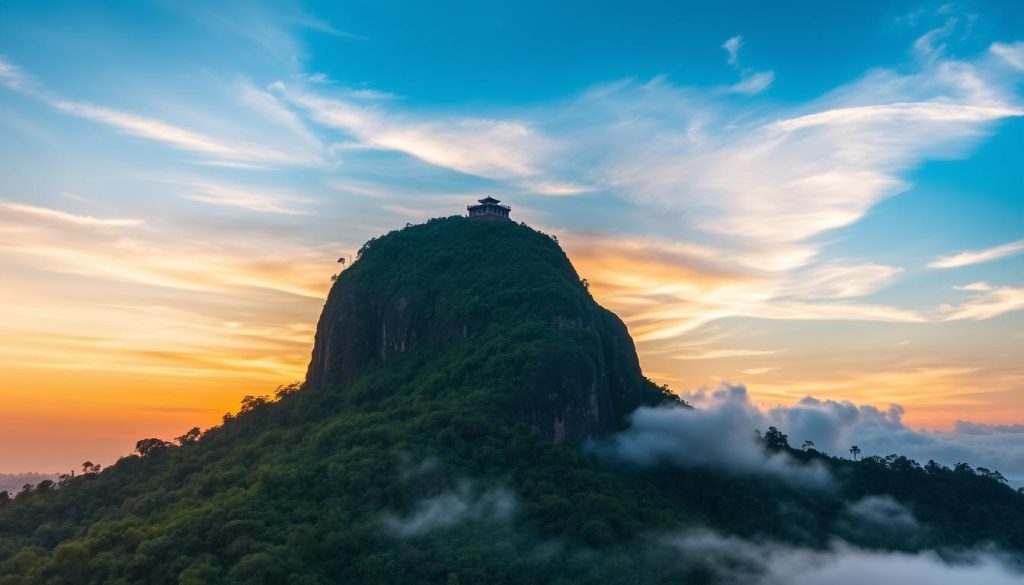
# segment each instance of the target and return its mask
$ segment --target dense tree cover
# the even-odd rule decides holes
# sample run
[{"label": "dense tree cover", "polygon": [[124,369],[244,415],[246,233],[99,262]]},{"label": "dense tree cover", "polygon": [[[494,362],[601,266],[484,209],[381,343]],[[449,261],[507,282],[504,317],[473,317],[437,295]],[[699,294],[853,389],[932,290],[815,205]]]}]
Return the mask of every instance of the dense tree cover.
[{"label": "dense tree cover", "polygon": [[[658,536],[701,525],[732,533],[820,545],[836,534],[862,545],[908,549],[989,542],[1024,552],[1024,497],[1006,486],[993,472],[919,464],[897,456],[849,461],[806,449],[792,449],[784,432],[770,428],[763,437],[768,450],[785,452],[800,462],[824,464],[838,478],[835,489],[815,489],[765,476],[731,475],[709,469],[658,468],[642,470],[610,467],[579,445],[553,444],[511,415],[526,367],[558,341],[525,299],[547,299],[552,304],[590,302],[588,293],[553,240],[524,228],[509,226],[509,241],[490,239],[489,252],[523,260],[515,271],[496,263],[492,282],[464,282],[464,298],[449,299],[461,314],[478,315],[475,333],[441,347],[423,346],[371,367],[343,387],[283,387],[275,397],[252,396],[220,426],[203,432],[193,428],[172,442],[142,439],[136,453],[109,467],[37,486],[12,500],[0,497],[0,584],[174,584],[253,583],[303,585],[338,583],[568,583],[707,582],[708,575],[676,563]],[[428,280],[446,263],[462,261],[464,241],[445,237],[446,231],[465,229],[466,221],[447,218],[370,241],[335,286],[363,272],[384,291]],[[929,527],[912,538],[844,530],[843,505],[874,494],[892,494]],[[648,404],[672,402],[666,388],[645,383]],[[510,500],[507,509],[492,503],[494,493]]]}]

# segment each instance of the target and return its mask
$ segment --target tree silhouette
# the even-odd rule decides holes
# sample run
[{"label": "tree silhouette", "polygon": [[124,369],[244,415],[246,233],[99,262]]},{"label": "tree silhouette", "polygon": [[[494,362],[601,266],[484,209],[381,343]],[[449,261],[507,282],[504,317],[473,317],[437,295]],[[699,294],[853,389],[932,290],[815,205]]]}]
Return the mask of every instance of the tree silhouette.
[{"label": "tree silhouette", "polygon": [[241,403],[240,414],[252,411],[256,409],[271,403],[271,397],[267,395],[258,396],[248,395],[242,399]]},{"label": "tree silhouette", "polygon": [[969,473],[973,475],[974,471],[968,463],[964,462],[959,462],[954,465],[953,471],[959,473]]},{"label": "tree silhouette", "polygon": [[275,392],[274,396],[279,399],[299,391],[304,383],[300,381],[296,381],[290,384],[278,386]]},{"label": "tree silhouette", "polygon": [[784,449],[789,447],[788,436],[774,426],[770,426],[768,430],[764,435],[764,441],[766,446],[770,449]]},{"label": "tree silhouette", "polygon": [[860,455],[861,451],[861,449],[856,445],[854,445],[850,447],[849,451],[856,462],[858,455]]},{"label": "tree silhouette", "polygon": [[815,448],[815,444],[813,441],[809,440],[805,440],[802,446],[802,450],[807,451]]},{"label": "tree silhouette", "polygon": [[182,446],[196,443],[202,434],[202,433],[199,427],[194,427],[182,435],[175,438],[175,441]]},{"label": "tree silhouette", "polygon": [[149,456],[167,447],[173,446],[173,444],[156,438],[147,438],[137,442],[136,447],[136,451],[143,457]]},{"label": "tree silhouette", "polygon": [[85,461],[82,465],[82,470],[83,474],[89,474],[98,473],[102,466],[98,464],[94,464],[90,461]]}]

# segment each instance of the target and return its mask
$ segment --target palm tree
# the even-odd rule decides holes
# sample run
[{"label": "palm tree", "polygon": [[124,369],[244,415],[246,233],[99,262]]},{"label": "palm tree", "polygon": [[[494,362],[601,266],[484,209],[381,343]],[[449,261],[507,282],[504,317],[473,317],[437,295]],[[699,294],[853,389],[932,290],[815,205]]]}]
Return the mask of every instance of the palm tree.
[{"label": "palm tree", "polygon": [[861,449],[856,445],[854,445],[850,447],[849,451],[852,455],[854,460],[856,461],[857,460],[857,456],[861,453]]}]

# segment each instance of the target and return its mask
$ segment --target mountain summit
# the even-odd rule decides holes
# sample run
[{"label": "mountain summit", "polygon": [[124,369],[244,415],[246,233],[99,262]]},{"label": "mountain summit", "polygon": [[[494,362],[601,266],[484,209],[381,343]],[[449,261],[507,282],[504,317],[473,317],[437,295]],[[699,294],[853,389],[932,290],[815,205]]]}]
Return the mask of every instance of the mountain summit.
[{"label": "mountain summit", "polygon": [[465,365],[481,386],[495,384],[508,388],[510,402],[519,419],[556,442],[599,436],[619,425],[624,415],[644,403],[645,387],[650,398],[660,392],[643,379],[633,343],[622,321],[595,302],[555,240],[520,223],[479,221],[474,218],[450,217],[403,229],[365,243],[356,262],[340,275],[330,292],[318,324],[306,386],[342,386],[366,371],[410,352],[421,352],[429,370],[472,348],[488,347],[490,352]]},{"label": "mountain summit", "polygon": [[[346,583],[473,584],[602,583],[787,583],[761,578],[768,556],[791,558],[798,549],[819,560],[838,539],[865,550],[912,552],[990,543],[1016,553],[1024,551],[1024,499],[988,470],[920,464],[896,455],[849,461],[816,451],[792,449],[781,430],[725,432],[722,425],[696,425],[701,414],[642,376],[628,331],[618,318],[598,305],[554,239],[509,219],[449,217],[406,228],[369,241],[332,287],[321,315],[305,383],[280,388],[276,396],[246,396],[239,411],[205,432],[195,427],[171,442],[156,438],[139,440],[136,452],[102,471],[87,463],[80,475],[44,481],[12,498],[0,491],[0,585],[328,585]],[[684,426],[692,440],[678,439]]]}]

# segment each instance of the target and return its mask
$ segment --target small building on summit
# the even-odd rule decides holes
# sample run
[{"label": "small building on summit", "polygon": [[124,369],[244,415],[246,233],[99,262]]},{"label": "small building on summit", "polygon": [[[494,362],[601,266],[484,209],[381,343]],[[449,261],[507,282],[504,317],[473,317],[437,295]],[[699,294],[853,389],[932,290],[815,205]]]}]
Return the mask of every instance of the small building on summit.
[{"label": "small building on summit", "polygon": [[501,201],[489,196],[482,199],[478,200],[478,204],[467,206],[470,219],[481,219],[510,221],[510,206],[499,203]]}]

